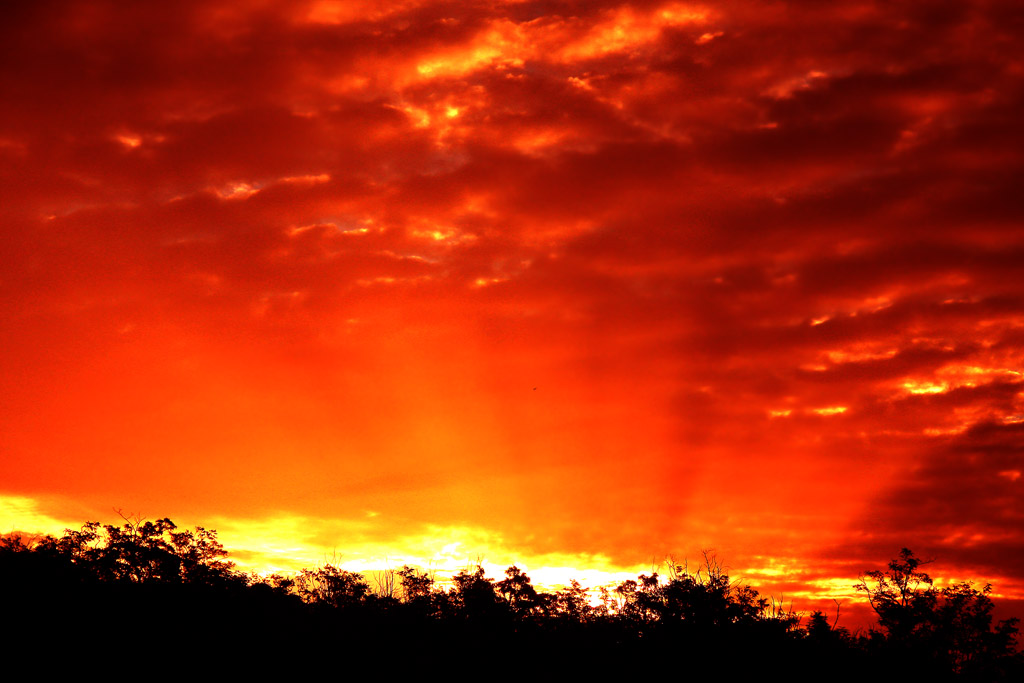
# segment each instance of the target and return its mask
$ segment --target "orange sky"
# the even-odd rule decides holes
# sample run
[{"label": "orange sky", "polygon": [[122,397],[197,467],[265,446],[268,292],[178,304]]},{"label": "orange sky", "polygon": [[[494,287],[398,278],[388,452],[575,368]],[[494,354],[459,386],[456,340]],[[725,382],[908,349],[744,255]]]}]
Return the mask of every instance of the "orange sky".
[{"label": "orange sky", "polygon": [[111,508],[211,526],[252,566],[311,565],[327,549],[344,558],[492,559],[536,566],[636,568],[668,553],[692,558],[708,547],[750,581],[790,595],[842,586],[908,547],[937,561],[934,574],[991,579],[1004,594],[1024,594],[1024,200],[1022,13],[1018,2],[580,2],[284,1],[139,3],[14,1],[5,5],[0,35],[0,514],[7,531],[115,518]]}]

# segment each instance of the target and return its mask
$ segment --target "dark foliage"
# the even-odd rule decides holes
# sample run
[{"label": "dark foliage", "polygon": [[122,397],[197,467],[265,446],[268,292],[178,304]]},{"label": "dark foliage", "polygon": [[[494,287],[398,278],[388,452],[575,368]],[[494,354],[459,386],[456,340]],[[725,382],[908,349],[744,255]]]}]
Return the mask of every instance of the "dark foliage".
[{"label": "dark foliage", "polygon": [[993,624],[994,605],[989,596],[991,585],[980,590],[966,582],[952,585],[940,590],[936,589],[930,576],[920,569],[926,562],[919,559],[908,548],[902,548],[898,558],[891,561],[886,571],[871,571],[864,574],[856,588],[865,593],[878,617],[880,630],[872,632],[869,642],[871,651],[880,658],[893,662],[893,666],[908,674],[923,671],[937,677],[955,674],[961,679],[982,681],[1023,680],[1020,657],[1016,652],[1017,620],[1012,619]]},{"label": "dark foliage", "polygon": [[785,663],[787,680],[1024,681],[1015,620],[993,623],[989,585],[979,590],[966,582],[937,591],[914,554],[904,549],[885,571],[866,572],[859,584],[878,616],[878,626],[865,634],[851,634],[817,611],[804,620],[776,607],[750,587],[733,583],[715,558],[707,555],[697,571],[673,564],[666,577],[642,575],[610,590],[600,589],[600,603],[576,582],[556,593],[539,592],[521,569],[509,566],[500,582],[486,577],[480,565],[456,574],[445,588],[429,574],[409,566],[374,577],[375,590],[364,576],[328,564],[293,576],[250,577],[236,570],[212,530],[180,531],[168,518],[150,522],[127,519],[121,527],[88,523],[80,530],[29,541],[16,536],[0,538],[0,572],[4,623],[15,633],[2,648],[9,656],[75,672],[97,657],[153,678],[311,671],[369,665],[386,677],[458,670],[489,678],[596,678],[650,676],[704,669],[725,680],[761,676]]}]

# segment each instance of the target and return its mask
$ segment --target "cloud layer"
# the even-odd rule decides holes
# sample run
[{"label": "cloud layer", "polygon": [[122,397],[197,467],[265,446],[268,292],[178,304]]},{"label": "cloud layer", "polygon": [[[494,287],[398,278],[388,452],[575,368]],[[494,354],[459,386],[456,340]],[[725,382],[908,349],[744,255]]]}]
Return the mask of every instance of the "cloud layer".
[{"label": "cloud layer", "polygon": [[0,479],[5,493],[103,510],[112,506],[253,519],[284,513],[329,520],[372,518],[381,542],[441,526],[482,528],[527,553],[602,554],[624,565],[711,545],[740,564],[789,557],[827,572],[866,569],[907,544],[969,573],[1024,584],[1021,426],[1024,422],[1024,235],[1021,42],[1024,20],[1018,2],[926,3],[378,2],[179,2],[159,7],[110,2],[14,2],[0,31],[0,200],[4,223],[0,249]]}]

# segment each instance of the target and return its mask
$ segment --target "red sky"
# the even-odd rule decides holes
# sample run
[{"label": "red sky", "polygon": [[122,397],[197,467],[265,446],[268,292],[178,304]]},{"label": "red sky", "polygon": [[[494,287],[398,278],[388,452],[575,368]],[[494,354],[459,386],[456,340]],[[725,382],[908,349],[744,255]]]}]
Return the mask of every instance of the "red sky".
[{"label": "red sky", "polygon": [[487,556],[537,566],[629,568],[711,547],[743,577],[778,592],[845,592],[861,571],[880,567],[904,545],[935,560],[934,575],[990,579],[1004,595],[1024,594],[1024,204],[1019,190],[1024,173],[1024,13],[1018,0],[963,2],[373,2],[15,2],[5,3],[0,38],[0,496],[7,531],[50,522],[110,521],[112,508],[221,528],[243,559],[270,566],[325,547],[345,558]]}]

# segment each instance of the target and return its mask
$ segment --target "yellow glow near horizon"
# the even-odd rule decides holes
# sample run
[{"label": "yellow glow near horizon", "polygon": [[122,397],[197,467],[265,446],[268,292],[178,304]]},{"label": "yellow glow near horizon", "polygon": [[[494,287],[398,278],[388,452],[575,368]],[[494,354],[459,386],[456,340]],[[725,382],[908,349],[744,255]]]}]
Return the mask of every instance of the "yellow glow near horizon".
[{"label": "yellow glow near horizon", "polygon": [[41,511],[39,504],[36,500],[23,496],[0,495],[0,535],[14,533],[61,535],[65,529],[70,528],[76,529],[81,525],[81,521],[71,522],[59,519]]},{"label": "yellow glow near horizon", "polygon": [[[440,581],[479,563],[490,577],[501,579],[507,567],[515,565],[529,574],[535,585],[549,591],[568,585],[574,579],[587,588],[617,583],[635,577],[650,567],[618,567],[604,556],[561,553],[525,554],[511,549],[498,537],[484,529],[453,526],[428,528],[421,533],[380,541],[374,539],[380,533],[373,528],[379,515],[368,512],[362,520],[313,520],[303,517],[285,515],[263,520],[217,520],[219,539],[231,553],[231,558],[241,569],[265,575],[273,573],[291,573],[329,563],[346,570],[368,574],[409,565],[434,572]],[[331,528],[340,541],[336,546],[311,537],[324,526]]]},{"label": "yellow glow near horizon", "polygon": [[[659,563],[620,567],[603,555],[560,553],[527,554],[510,548],[500,536],[481,528],[458,526],[431,526],[418,533],[378,541],[380,513],[368,509],[360,519],[326,520],[294,515],[280,515],[259,519],[220,518],[202,526],[215,532],[238,570],[264,577],[274,574],[293,576],[303,569],[315,569],[328,563],[342,569],[362,574],[373,591],[384,572],[408,565],[430,573],[442,589],[449,587],[452,576],[480,565],[489,579],[501,581],[506,568],[514,565],[527,574],[538,591],[555,592],[567,588],[574,579],[586,591],[592,606],[601,603],[601,588],[611,589],[642,574],[657,573],[662,584],[672,578],[675,564],[706,572],[701,562],[680,562],[669,556]],[[844,615],[857,614],[864,606],[856,602],[855,576],[809,576],[812,566],[803,566],[797,558],[760,557],[741,568],[722,566],[734,584],[751,586],[767,599],[779,599],[800,614],[815,608],[829,609],[838,599]],[[32,535],[61,535],[65,529],[79,529],[85,520],[70,523],[44,513],[37,501],[27,496],[0,496],[0,529]],[[1016,597],[1022,588],[997,578],[1002,590],[995,597]],[[326,527],[339,542],[331,545],[322,532]],[[951,585],[957,581],[936,577],[936,586]],[[179,529],[195,526],[190,520],[177,519]],[[101,524],[121,524],[120,520],[101,520]],[[1015,481],[1020,472],[1007,473]],[[975,541],[979,534],[966,534]]]},{"label": "yellow glow near horizon", "polygon": [[[364,574],[371,583],[376,572],[399,569],[406,564],[430,572],[443,584],[454,574],[480,564],[488,577],[501,581],[506,568],[515,565],[529,575],[534,585],[541,591],[556,591],[568,586],[574,580],[591,592],[591,599],[597,601],[599,587],[611,587],[642,574],[660,573],[664,579],[670,572],[667,567],[649,565],[619,566],[603,555],[559,553],[524,554],[507,546],[500,537],[479,528],[449,526],[428,528],[424,532],[383,542],[372,539],[380,531],[374,528],[379,514],[368,510],[363,518],[351,520],[314,520],[303,516],[285,515],[253,520],[218,518],[211,524],[189,520],[173,520],[181,528],[190,528],[198,524],[214,531],[238,569],[264,576],[275,574],[293,575],[303,569],[313,569],[328,563],[343,569]],[[42,512],[37,501],[27,497],[0,495],[0,528],[10,532],[59,536],[67,529],[79,529],[85,520],[71,522],[57,519]],[[329,544],[318,538],[325,526],[330,528],[340,543]],[[773,575],[771,568],[747,570],[751,575]],[[120,524],[121,520],[101,520],[105,524]]]}]

